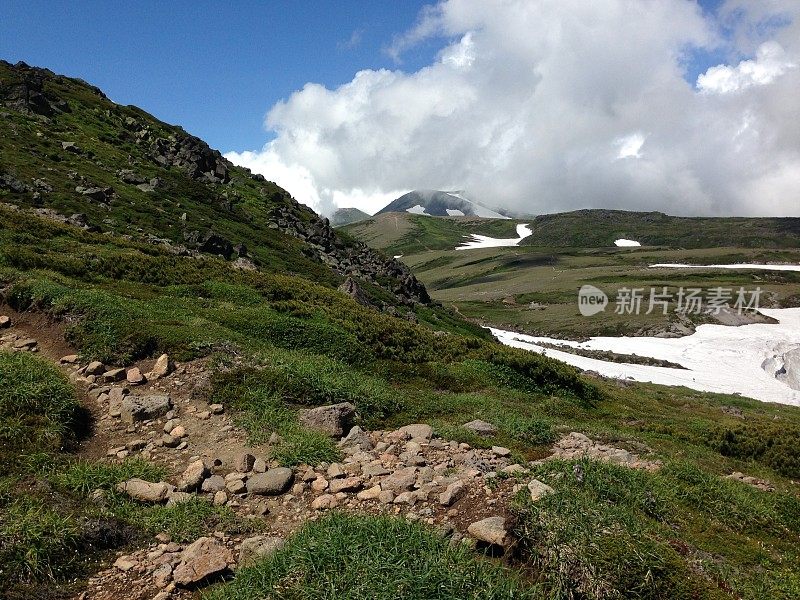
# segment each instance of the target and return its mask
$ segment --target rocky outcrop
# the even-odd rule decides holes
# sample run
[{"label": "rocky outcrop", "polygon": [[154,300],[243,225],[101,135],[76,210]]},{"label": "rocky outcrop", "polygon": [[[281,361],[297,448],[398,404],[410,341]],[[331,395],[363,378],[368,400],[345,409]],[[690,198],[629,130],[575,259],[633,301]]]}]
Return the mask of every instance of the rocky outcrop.
[{"label": "rocky outcrop", "polygon": [[[0,104],[8,108],[27,114],[34,114],[49,117],[61,112],[70,112],[69,104],[47,91],[44,84],[47,79],[55,77],[54,73],[46,69],[31,67],[23,62],[18,62],[13,66],[16,78],[6,81],[0,80]],[[10,62],[0,61],[5,67],[11,67]]]},{"label": "rocky outcrop", "polygon": [[226,183],[230,180],[229,171],[230,162],[224,159],[219,151],[211,149],[207,144],[198,138],[182,131],[181,133],[164,138],[156,138],[152,143],[150,150],[154,161],[163,166],[174,166],[183,170],[193,179],[205,181],[211,183]]}]

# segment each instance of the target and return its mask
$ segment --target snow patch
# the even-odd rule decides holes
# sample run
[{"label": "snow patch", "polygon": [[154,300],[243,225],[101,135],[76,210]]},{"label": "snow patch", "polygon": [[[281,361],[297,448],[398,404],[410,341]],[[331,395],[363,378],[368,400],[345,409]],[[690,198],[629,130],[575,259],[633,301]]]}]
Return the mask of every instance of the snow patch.
[{"label": "snow patch", "polygon": [[471,240],[464,243],[456,248],[456,250],[461,250],[482,248],[503,247],[517,246],[521,241],[532,234],[532,230],[528,226],[528,224],[518,224],[516,228],[518,237],[504,239],[485,236],[478,234],[471,234]]},{"label": "snow patch", "polygon": [[465,216],[463,212],[461,210],[455,209],[446,209],[446,213],[447,212],[449,216]]},{"label": "snow patch", "polygon": [[639,247],[641,246],[640,242],[632,240],[621,238],[614,241],[615,246],[620,247]]},{"label": "snow patch", "polygon": [[677,263],[661,263],[649,265],[650,268],[680,268],[703,269],[720,269],[743,270],[762,270],[785,271],[795,271],[800,272],[800,265],[782,264],[754,264],[746,263],[728,264],[706,265],[683,264]]},{"label": "snow patch", "polygon": [[426,212],[426,208],[421,205],[418,204],[414,206],[405,210],[408,212],[414,214],[422,215],[426,215],[431,216]]},{"label": "snow patch", "polygon": [[472,206],[475,216],[485,218],[506,219],[510,218],[478,204],[467,198],[460,192],[445,192],[450,196],[469,203]]},{"label": "snow patch", "polygon": [[[800,308],[760,309],[764,315],[776,319],[778,323],[758,323],[736,327],[708,324],[699,325],[694,334],[680,338],[632,337],[595,337],[585,342],[579,342],[532,336],[491,328],[492,333],[504,344],[537,352],[562,361],[584,370],[591,370],[608,377],[673,386],[684,386],[693,390],[729,394],[739,394],[762,401],[800,406],[800,391],[790,387],[797,377],[795,356],[800,348]],[[612,362],[586,357],[537,345],[545,342],[568,345],[576,348],[609,351],[621,354],[651,357],[680,364],[684,369]]]}]

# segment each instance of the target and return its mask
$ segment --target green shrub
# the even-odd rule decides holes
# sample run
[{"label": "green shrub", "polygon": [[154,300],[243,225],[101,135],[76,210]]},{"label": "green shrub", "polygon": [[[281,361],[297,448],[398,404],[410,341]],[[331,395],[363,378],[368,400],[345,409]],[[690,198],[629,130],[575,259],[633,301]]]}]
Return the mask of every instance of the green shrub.
[{"label": "green shrub", "polygon": [[732,427],[721,427],[716,429],[710,437],[707,443],[722,455],[743,460],[755,460],[790,478],[800,478],[800,427],[777,422],[751,422]]}]

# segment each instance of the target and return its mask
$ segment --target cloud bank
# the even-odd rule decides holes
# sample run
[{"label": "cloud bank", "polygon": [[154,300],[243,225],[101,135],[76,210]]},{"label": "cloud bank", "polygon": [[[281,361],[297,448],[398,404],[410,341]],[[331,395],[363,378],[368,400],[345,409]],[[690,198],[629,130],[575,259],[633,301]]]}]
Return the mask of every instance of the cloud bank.
[{"label": "cloud bank", "polygon": [[[387,43],[387,53],[399,60],[408,49],[430,38],[445,40],[436,60],[418,71],[364,70],[335,90],[311,82],[269,110],[264,124],[276,136],[259,151],[231,152],[225,156],[279,183],[301,201],[326,214],[340,206],[354,206],[373,212],[409,189],[462,189],[481,204],[535,214],[589,207],[654,210],[687,215],[800,215],[800,7],[795,0],[729,0],[712,16],[691,0],[447,0],[423,10],[416,25]],[[700,56],[724,55],[723,63],[704,67],[695,82],[686,76]]]}]

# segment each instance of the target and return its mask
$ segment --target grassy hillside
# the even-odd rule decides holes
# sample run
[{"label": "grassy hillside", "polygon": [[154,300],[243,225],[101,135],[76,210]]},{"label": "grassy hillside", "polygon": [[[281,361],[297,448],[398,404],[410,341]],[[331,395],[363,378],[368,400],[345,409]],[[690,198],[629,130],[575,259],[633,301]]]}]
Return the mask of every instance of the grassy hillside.
[{"label": "grassy hillside", "polygon": [[[552,461],[532,467],[557,492],[535,506],[523,499],[508,508],[519,544],[503,563],[448,546],[428,527],[384,518],[335,515],[305,527],[276,554],[211,593],[215,598],[420,597],[671,598],[796,598],[800,592],[797,569],[800,540],[800,409],[649,385],[624,385],[588,377],[555,360],[500,345],[459,315],[416,298],[407,272],[365,249],[347,237],[325,233],[325,224],[279,189],[223,162],[192,140],[190,153],[152,152],[159,140],[182,134],[133,108],[114,105],[86,84],[43,74],[42,92],[13,78],[32,75],[1,64],[3,190],[0,211],[0,287],[3,303],[18,311],[39,311],[55,320],[83,360],[102,359],[115,366],[167,352],[180,361],[210,357],[210,402],[220,402],[255,443],[279,433],[271,458],[289,466],[340,459],[335,442],[301,426],[296,413],[302,408],[346,401],[356,404],[362,426],[382,430],[414,422],[429,422],[440,436],[477,447],[507,446],[519,462],[545,457],[561,436],[575,430],[664,464],[653,474],[585,460]],[[0,591],[10,597],[60,597],[78,589],[102,548],[119,547],[164,531],[183,542],[209,531],[246,532],[260,522],[199,500],[173,507],[136,505],[113,490],[116,483],[134,475],[155,481],[164,475],[146,461],[86,462],[73,455],[74,442],[92,430],[76,394],[57,369],[34,356],[0,353]],[[431,223],[440,245],[463,232],[458,220],[420,218],[422,228]],[[161,180],[152,193],[119,181],[118,171],[131,168]],[[367,306],[335,288],[347,274],[358,275],[373,304]],[[36,208],[82,212],[98,231],[56,221]],[[142,145],[125,133],[129,117],[166,136]],[[776,491],[766,492],[723,477],[736,470],[771,481]],[[496,424],[498,433],[483,439],[461,426],[476,417]],[[515,223],[485,223],[484,233],[507,236]],[[205,238],[211,229],[231,244],[248,247],[225,257],[225,243]],[[550,263],[524,249],[519,250],[531,268]],[[114,187],[93,199],[76,187]],[[510,264],[484,278],[510,275],[519,265]],[[107,535],[88,539],[98,522]],[[61,141],[76,141],[80,153],[64,148]],[[477,265],[491,256],[463,255]],[[453,257],[432,254],[442,267]],[[243,268],[239,258],[250,260],[258,269]],[[596,257],[575,255],[589,266]],[[409,248],[428,244],[408,238]]]}]

